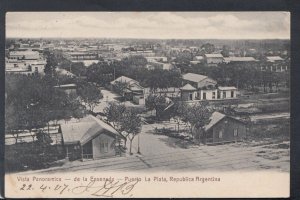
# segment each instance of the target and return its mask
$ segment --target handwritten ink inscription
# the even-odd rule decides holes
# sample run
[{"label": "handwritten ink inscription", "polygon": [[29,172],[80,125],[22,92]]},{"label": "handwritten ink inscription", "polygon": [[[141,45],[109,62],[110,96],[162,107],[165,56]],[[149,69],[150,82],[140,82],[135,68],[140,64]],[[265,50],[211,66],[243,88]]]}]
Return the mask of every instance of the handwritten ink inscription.
[{"label": "handwritten ink inscription", "polygon": [[94,181],[87,182],[87,184],[84,184],[80,183],[80,185],[75,186],[64,183],[62,184],[59,183],[52,186],[46,184],[42,184],[37,187],[35,187],[31,184],[22,184],[19,189],[21,191],[33,191],[38,190],[42,192],[55,192],[55,194],[61,194],[59,195],[70,193],[68,194],[78,195],[82,194],[85,195],[89,195],[99,197],[113,197],[117,196],[132,197],[133,195],[133,191],[136,186],[140,181],[139,180],[123,181],[105,180],[107,181],[105,181],[101,183]]}]

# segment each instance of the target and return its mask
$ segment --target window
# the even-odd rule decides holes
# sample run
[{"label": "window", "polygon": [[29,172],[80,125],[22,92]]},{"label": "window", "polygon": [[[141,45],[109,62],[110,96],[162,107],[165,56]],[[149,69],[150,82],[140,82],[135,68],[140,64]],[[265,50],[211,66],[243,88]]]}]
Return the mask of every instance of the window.
[{"label": "window", "polygon": [[224,91],[223,93],[223,97],[225,100],[226,96],[226,91]]},{"label": "window", "polygon": [[193,93],[190,93],[189,96],[189,100],[193,100]]},{"label": "window", "polygon": [[219,132],[219,138],[222,138],[223,137],[223,133],[221,129]]},{"label": "window", "polygon": [[217,99],[220,99],[220,92],[218,90],[217,95]]},{"label": "window", "polygon": [[237,137],[238,135],[238,129],[234,129],[233,135],[235,136],[233,137]]},{"label": "window", "polygon": [[203,92],[203,98],[205,101],[206,97],[206,92]]},{"label": "window", "polygon": [[212,92],[212,99],[215,99],[215,92]]},{"label": "window", "polygon": [[100,152],[103,153],[107,153],[108,151],[108,142],[109,141],[105,140],[101,142],[100,145]]},{"label": "window", "polygon": [[234,91],[231,91],[231,98],[235,97],[234,96]]}]

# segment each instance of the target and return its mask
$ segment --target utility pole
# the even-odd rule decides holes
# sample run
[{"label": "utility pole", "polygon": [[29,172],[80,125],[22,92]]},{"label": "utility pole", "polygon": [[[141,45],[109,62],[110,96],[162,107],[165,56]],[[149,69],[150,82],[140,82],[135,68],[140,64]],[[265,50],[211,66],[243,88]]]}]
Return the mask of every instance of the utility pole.
[{"label": "utility pole", "polygon": [[138,135],[138,149],[137,153],[140,154],[141,154],[140,149],[140,132]]}]

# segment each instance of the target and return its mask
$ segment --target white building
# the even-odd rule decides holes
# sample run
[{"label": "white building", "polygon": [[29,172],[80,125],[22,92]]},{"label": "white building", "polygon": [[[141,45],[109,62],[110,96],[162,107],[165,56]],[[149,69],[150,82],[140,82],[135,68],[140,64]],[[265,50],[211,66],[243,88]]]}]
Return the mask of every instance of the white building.
[{"label": "white building", "polygon": [[237,92],[237,88],[233,87],[217,87],[217,82],[214,80],[206,76],[198,74],[190,73],[189,73],[182,75],[184,87],[180,88],[181,92],[181,97],[183,101],[204,100],[213,100],[230,99],[234,99],[238,96],[236,94]]}]

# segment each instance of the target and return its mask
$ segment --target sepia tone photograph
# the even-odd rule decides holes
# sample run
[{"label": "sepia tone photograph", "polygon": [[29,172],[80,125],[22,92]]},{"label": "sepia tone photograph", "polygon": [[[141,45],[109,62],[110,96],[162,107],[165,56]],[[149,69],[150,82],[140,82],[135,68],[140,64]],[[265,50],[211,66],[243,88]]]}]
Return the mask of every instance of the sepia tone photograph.
[{"label": "sepia tone photograph", "polygon": [[[253,173],[277,173],[286,177],[281,186],[289,190],[290,158],[290,12],[6,12],[5,74],[5,177],[17,177],[16,182],[21,185],[20,190],[34,190],[25,182],[54,181],[53,176],[90,173],[103,177],[105,173],[114,174],[140,173],[144,175],[150,174],[172,173],[172,176],[160,177],[151,175],[152,182],[206,182],[197,176],[181,176],[181,173],[190,173],[199,175],[203,173],[228,173],[232,174]],[[148,181],[147,177],[133,179],[126,177],[118,180],[132,189],[136,183]],[[223,179],[218,175],[205,181],[218,182]],[[89,177],[90,183],[101,182],[100,178]],[[106,176],[104,185],[108,182],[114,185],[114,180]],[[43,186],[39,184],[39,190],[47,190]],[[156,197],[155,193],[146,197]],[[44,175],[48,178],[36,178]],[[170,194],[164,197],[175,197]]]}]

